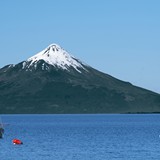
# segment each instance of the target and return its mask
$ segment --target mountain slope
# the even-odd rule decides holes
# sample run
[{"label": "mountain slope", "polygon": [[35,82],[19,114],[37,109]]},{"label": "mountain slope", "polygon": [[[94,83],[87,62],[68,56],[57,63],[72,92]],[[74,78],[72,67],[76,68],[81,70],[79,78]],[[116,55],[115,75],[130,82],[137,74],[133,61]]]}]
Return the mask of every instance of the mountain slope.
[{"label": "mountain slope", "polygon": [[107,74],[101,72],[83,63],[79,60],[72,56],[58,45],[52,44],[42,51],[27,60],[14,65],[9,65],[0,69],[0,113],[141,113],[141,112],[145,113],[160,112],[160,95],[156,93],[134,86],[127,82],[121,81]]}]

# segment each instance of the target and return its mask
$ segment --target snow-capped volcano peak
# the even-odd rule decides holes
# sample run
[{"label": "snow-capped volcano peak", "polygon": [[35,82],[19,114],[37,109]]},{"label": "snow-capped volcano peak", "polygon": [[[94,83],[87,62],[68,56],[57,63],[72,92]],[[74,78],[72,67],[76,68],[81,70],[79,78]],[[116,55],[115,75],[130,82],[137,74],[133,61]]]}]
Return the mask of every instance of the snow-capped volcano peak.
[{"label": "snow-capped volcano peak", "polygon": [[45,49],[33,56],[28,59],[27,62],[30,62],[30,65],[27,67],[33,66],[33,64],[36,68],[36,63],[40,60],[44,60],[46,63],[57,67],[60,68],[68,70],[69,67],[73,67],[75,69],[79,72],[80,72],[79,68],[85,69],[83,68],[85,67],[83,67],[81,62],[72,56],[66,51],[58,45],[56,44],[52,44],[50,45]]},{"label": "snow-capped volcano peak", "polygon": [[[57,50],[57,52],[61,50],[63,53],[64,50],[58,45],[54,43],[52,44],[50,44],[44,51],[46,52],[44,54],[48,53],[47,54],[49,53],[47,52],[56,52]],[[66,51],[65,50],[65,52],[66,52]]]}]

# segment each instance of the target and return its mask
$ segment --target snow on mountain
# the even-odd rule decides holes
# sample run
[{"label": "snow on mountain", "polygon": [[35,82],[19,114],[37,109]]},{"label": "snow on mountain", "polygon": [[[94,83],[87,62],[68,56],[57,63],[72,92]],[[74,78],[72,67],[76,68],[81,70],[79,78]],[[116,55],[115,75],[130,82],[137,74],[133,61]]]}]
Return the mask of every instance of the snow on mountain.
[{"label": "snow on mountain", "polygon": [[[67,70],[70,68],[68,67],[73,67],[75,69],[79,72],[82,72],[79,70],[80,68],[85,70],[81,62],[71,55],[66,51],[58,45],[56,44],[51,44],[45,49],[35,55],[31,57],[25,62],[23,64],[23,68],[30,68],[30,66],[34,66],[36,69],[37,65],[37,62],[41,60],[44,60],[47,64],[52,65],[59,68]],[[29,61],[29,65],[27,65],[28,63]]]}]

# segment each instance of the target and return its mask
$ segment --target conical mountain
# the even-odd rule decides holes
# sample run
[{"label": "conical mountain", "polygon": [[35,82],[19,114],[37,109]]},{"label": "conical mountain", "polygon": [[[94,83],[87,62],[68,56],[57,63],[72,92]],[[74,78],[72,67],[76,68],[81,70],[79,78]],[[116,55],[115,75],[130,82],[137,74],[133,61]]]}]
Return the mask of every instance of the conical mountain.
[{"label": "conical mountain", "polygon": [[149,113],[160,112],[160,95],[142,88],[134,86],[130,83],[119,80],[107,74],[101,72],[82,62],[70,54],[57,44],[51,44],[47,48],[26,60],[15,65],[8,65],[0,69],[0,113]]}]

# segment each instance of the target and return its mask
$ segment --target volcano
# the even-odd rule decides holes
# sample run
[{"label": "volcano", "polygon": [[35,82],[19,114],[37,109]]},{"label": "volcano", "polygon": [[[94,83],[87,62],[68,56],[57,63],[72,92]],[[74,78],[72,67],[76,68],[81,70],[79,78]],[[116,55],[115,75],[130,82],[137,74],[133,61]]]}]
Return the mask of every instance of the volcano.
[{"label": "volcano", "polygon": [[160,95],[154,92],[135,86],[128,82],[122,81],[107,74],[99,71],[81,61],[70,54],[60,46],[56,44],[50,44],[47,48],[24,61],[14,65],[13,64],[5,66],[0,69],[0,113],[3,114],[22,113],[26,114],[53,113],[69,113],[67,114],[76,113],[160,113]]}]

